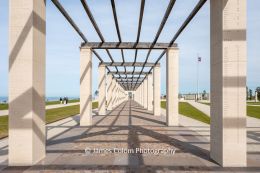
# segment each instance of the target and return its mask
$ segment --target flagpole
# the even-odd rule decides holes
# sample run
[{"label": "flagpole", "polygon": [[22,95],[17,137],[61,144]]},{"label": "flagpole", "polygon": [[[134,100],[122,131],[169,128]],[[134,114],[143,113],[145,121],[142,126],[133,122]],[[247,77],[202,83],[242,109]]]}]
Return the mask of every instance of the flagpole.
[{"label": "flagpole", "polygon": [[197,103],[199,99],[199,64],[201,60],[201,56],[200,58],[198,54],[197,65],[197,95],[196,99]]}]

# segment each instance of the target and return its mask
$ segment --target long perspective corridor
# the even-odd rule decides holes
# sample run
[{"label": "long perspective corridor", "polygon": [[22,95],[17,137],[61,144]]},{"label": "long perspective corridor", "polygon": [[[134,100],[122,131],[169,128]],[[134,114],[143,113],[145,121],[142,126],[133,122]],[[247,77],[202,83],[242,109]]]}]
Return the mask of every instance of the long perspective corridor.
[{"label": "long perspective corridor", "polygon": [[[56,170],[63,170],[67,169],[72,170],[106,170],[110,169],[117,170],[122,170],[122,168],[129,171],[141,170],[151,172],[177,170],[193,170],[210,171],[214,170],[218,171],[233,170],[237,170],[237,168],[222,168],[209,157],[209,142],[210,134],[208,125],[181,115],[179,116],[180,120],[180,126],[176,127],[168,127],[165,122],[166,121],[165,110],[162,109],[162,116],[153,116],[153,113],[145,109],[133,100],[129,100],[122,103],[114,109],[107,115],[98,115],[96,109],[93,118],[93,126],[79,126],[79,115],[72,117],[74,118],[65,119],[59,124],[51,124],[47,126],[48,134],[46,158],[37,164],[31,167],[21,167],[27,171]],[[257,158],[255,154],[260,152],[254,149],[253,145],[259,145],[260,141],[256,142],[253,137],[260,129],[258,128],[248,127],[248,168],[243,168],[248,171],[254,170],[257,166]],[[59,133],[55,134],[49,130],[59,131]]]}]

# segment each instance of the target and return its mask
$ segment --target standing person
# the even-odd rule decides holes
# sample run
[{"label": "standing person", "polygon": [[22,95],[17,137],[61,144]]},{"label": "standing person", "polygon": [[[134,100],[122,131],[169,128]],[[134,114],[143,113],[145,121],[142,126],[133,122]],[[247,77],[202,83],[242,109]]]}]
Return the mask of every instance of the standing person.
[{"label": "standing person", "polygon": [[62,98],[60,96],[60,104],[62,104]]},{"label": "standing person", "polygon": [[68,104],[68,97],[65,97],[65,104]]},{"label": "standing person", "polygon": [[63,104],[66,104],[66,97],[64,97],[63,100]]}]

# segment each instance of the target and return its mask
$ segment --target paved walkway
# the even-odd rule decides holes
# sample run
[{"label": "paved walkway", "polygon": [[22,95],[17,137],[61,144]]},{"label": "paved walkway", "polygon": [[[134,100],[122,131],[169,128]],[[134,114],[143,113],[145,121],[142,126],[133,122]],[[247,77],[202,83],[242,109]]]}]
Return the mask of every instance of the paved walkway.
[{"label": "paved walkway", "polygon": [[[210,116],[210,106],[205,104],[200,103],[193,101],[186,101],[190,104],[196,108],[209,116]],[[260,127],[260,119],[255,118],[247,116],[247,127]]]},{"label": "paved walkway", "polygon": [[[248,164],[249,168],[222,168],[209,158],[209,126],[184,116],[179,116],[180,120],[180,126],[176,127],[167,127],[165,123],[165,110],[162,110],[162,116],[155,117],[151,112],[145,110],[135,102],[131,101],[127,101],[120,105],[106,116],[96,115],[93,118],[93,126],[82,127],[78,126],[79,116],[70,118],[48,125],[47,155],[44,159],[34,166],[30,167],[21,167],[19,168],[7,167],[4,171],[18,170],[28,172],[32,171],[53,172],[57,171],[68,172],[74,171],[77,172],[91,172],[95,171],[102,172],[172,172],[176,171],[185,172],[208,172],[212,171],[221,172],[230,172],[234,171],[241,172],[256,172],[260,170],[260,128],[248,131]],[[8,146],[0,147],[0,151],[4,150],[1,155],[6,157]],[[159,154],[155,154],[158,149],[162,149]],[[150,152],[146,151],[150,148]]]},{"label": "paved walkway", "polygon": [[[46,106],[47,111],[48,109],[52,109],[57,108],[70,106],[77,105],[80,103],[78,102],[75,103],[61,104],[50,105]],[[0,116],[4,116],[9,114],[9,111],[7,110],[0,110]]]}]

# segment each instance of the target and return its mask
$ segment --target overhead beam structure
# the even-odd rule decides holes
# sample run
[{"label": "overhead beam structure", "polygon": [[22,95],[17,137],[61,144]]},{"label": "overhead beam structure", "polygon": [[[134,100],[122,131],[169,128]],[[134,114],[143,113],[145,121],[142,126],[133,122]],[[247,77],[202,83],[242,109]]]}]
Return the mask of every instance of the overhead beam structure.
[{"label": "overhead beam structure", "polygon": [[[120,30],[115,1],[111,0],[111,9],[113,13],[113,17],[117,34],[118,40],[114,42],[106,42],[106,41],[98,25],[86,0],[80,0],[83,7],[85,11],[87,16],[96,32],[100,40],[99,42],[89,42],[86,37],[63,7],[58,0],[52,0],[52,1],[58,9],[83,40],[81,47],[82,49],[91,47],[94,55],[99,59],[100,63],[104,63],[106,66],[107,72],[113,74],[114,78],[116,74],[120,76],[116,78],[122,79],[131,78],[133,79],[128,81],[129,85],[124,89],[129,90],[134,90],[140,86],[138,82],[140,80],[134,80],[135,76],[133,75],[138,75],[138,77],[142,82],[146,79],[147,75],[151,73],[154,68],[165,55],[167,49],[173,47],[177,47],[177,44],[175,42],[179,36],[190,22],[205,3],[208,0],[200,0],[181,26],[177,31],[173,37],[170,42],[159,43],[157,42],[172,11],[175,4],[176,0],[170,0],[167,7],[157,31],[152,42],[140,42],[140,38],[142,29],[143,17],[145,9],[146,0],[141,0],[137,30],[137,34],[135,42],[124,42]],[[113,57],[109,50],[111,49],[119,49],[121,53],[122,58],[122,62],[115,62]],[[128,50],[131,49],[135,50],[133,62],[126,62],[124,52],[124,50]],[[144,62],[137,62],[139,49],[147,49],[148,52],[145,58]],[[158,58],[153,62],[148,62],[152,51],[157,49],[158,50],[162,50],[162,52]],[[104,57],[100,56],[97,50],[99,49],[104,49],[108,56],[111,62],[104,62]],[[125,69],[128,67],[134,67],[131,73]],[[124,73],[119,72],[119,68],[121,65],[124,69]],[[111,72],[111,68],[115,68],[117,72]],[[136,67],[141,67],[141,70],[136,71]],[[130,77],[127,75],[131,75]],[[148,67],[148,69],[145,68]]]},{"label": "overhead beam structure", "polygon": [[[198,0],[197,4],[169,42],[157,43],[172,11],[176,0],[168,0],[168,5],[156,33],[152,38],[152,42],[140,42],[140,38],[146,1],[140,0],[140,10],[136,42],[124,42],[120,31],[116,8],[115,0],[110,0],[117,36],[117,40],[113,42],[106,41],[96,21],[86,0],[80,0],[87,17],[95,30],[99,38],[98,42],[89,42],[87,38],[60,3],[60,0],[51,0],[58,9],[83,40],[80,51],[80,126],[92,126],[92,54],[96,56],[100,62],[99,71],[99,115],[106,114],[106,107],[112,103],[111,110],[117,107],[127,95],[125,91],[133,91],[134,99],[145,109],[149,110],[148,102],[153,108],[153,116],[161,116],[161,67],[159,63],[167,51],[166,79],[167,101],[166,112],[167,126],[178,126],[179,80],[178,76],[179,68],[179,50],[175,42],[194,17],[203,6],[207,0]],[[10,0],[9,7],[9,31],[10,35],[9,70],[9,147],[9,166],[28,166],[37,163],[45,157],[46,140],[45,123],[45,63],[46,17],[45,13],[46,7],[46,0]],[[211,114],[210,133],[210,157],[219,164],[226,167],[243,167],[247,166],[246,99],[245,93],[246,87],[247,47],[246,34],[247,30],[246,23],[246,0],[210,0],[210,7],[211,11],[210,15],[211,55]],[[122,62],[116,62],[111,53],[111,49],[121,50]],[[137,62],[139,49],[148,49],[144,62]],[[134,50],[134,61],[127,62],[123,51],[129,51],[129,49]],[[150,62],[152,50],[161,50],[161,55],[154,61]],[[99,55],[99,49],[104,49],[111,62],[104,62],[105,57]],[[110,89],[108,89],[107,81],[110,81]],[[153,95],[153,100],[147,96]],[[129,71],[127,67],[134,67]],[[29,67],[25,71],[23,67]],[[123,71],[118,67],[124,67]]]}]

